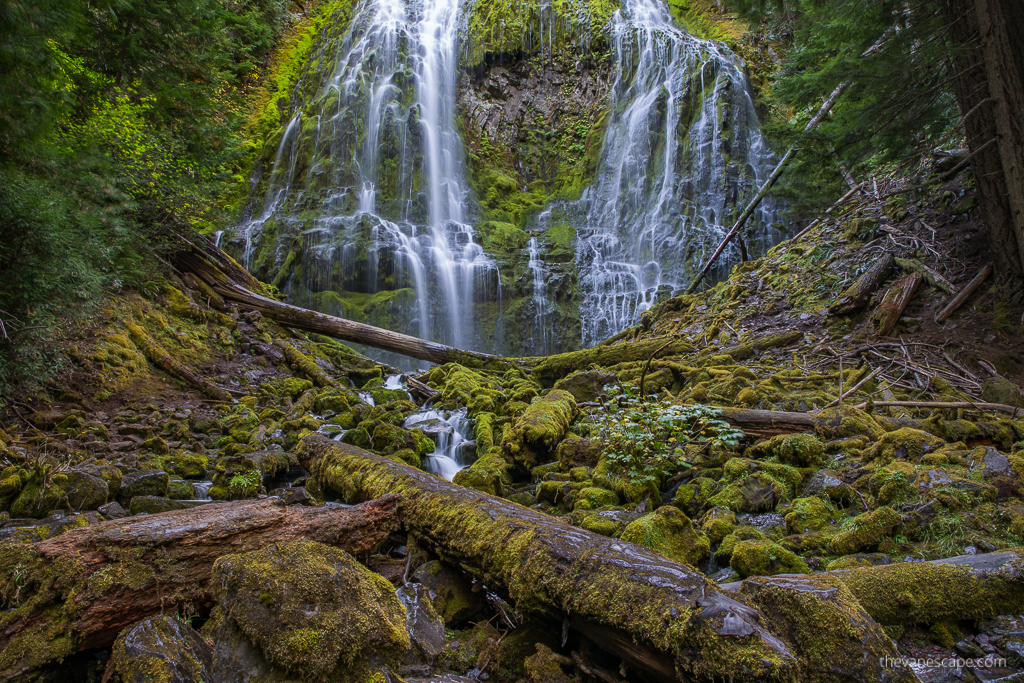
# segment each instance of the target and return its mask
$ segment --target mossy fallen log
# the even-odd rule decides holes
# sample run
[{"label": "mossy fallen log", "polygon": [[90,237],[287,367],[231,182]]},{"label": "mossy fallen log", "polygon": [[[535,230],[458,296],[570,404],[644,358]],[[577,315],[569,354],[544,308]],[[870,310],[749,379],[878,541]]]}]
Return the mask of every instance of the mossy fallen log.
[{"label": "mossy fallen log", "polygon": [[[738,681],[829,680],[914,681],[913,675],[903,670],[880,670],[873,650],[842,664],[852,671],[848,677],[809,677],[807,665],[779,635],[797,627],[783,614],[765,614],[724,593],[691,566],[674,562],[646,548],[588,532],[532,509],[453,484],[419,470],[316,435],[301,440],[297,453],[301,462],[323,484],[353,502],[391,492],[400,493],[402,523],[418,542],[449,563],[463,569],[514,601],[519,609],[557,615],[631,665],[642,679],[665,681],[733,680]],[[877,632],[871,642],[888,641]],[[836,611],[832,617],[840,622],[844,618]],[[878,630],[877,623],[865,627]]]},{"label": "mossy fallen log", "polygon": [[829,572],[847,586],[864,609],[879,623],[889,625],[933,624],[946,621],[979,620],[1006,614],[1024,613],[1024,550],[1009,550],[1002,552],[956,557],[928,562],[907,562]]},{"label": "mossy fallen log", "polygon": [[695,348],[685,340],[659,337],[635,342],[621,342],[610,345],[601,345],[581,350],[544,357],[533,357],[521,359],[523,363],[533,367],[534,371],[547,386],[577,370],[586,369],[593,364],[604,367],[632,361],[647,361],[656,351],[661,359],[693,352]]},{"label": "mossy fallen log", "polygon": [[165,513],[132,517],[79,528],[37,544],[3,543],[0,551],[0,680],[18,680],[40,667],[78,651],[111,645],[121,630],[140,619],[165,612],[198,613],[212,602],[211,570],[217,558],[225,554],[255,551],[271,543],[294,540],[310,540],[342,548],[354,554],[367,552],[398,526],[396,496],[389,496],[354,507],[286,507],[279,498],[207,505]]}]

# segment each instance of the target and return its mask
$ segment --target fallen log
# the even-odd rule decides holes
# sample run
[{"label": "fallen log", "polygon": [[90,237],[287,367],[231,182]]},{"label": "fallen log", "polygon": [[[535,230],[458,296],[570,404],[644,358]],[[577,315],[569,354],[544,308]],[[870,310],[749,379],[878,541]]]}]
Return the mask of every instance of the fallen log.
[{"label": "fallen log", "polygon": [[[1024,551],[1015,549],[1000,552],[922,562],[899,562],[894,564],[832,571],[822,575],[837,579],[848,588],[866,612],[877,622],[884,625],[906,625],[981,620],[1005,614],[1017,614],[1024,611]],[[719,585],[725,591],[740,591],[749,582],[762,579],[748,579]]]},{"label": "fallen log", "polygon": [[217,294],[248,311],[256,311],[282,325],[310,332],[314,332],[345,341],[357,343],[427,361],[441,364],[455,362],[468,367],[500,366],[511,365],[510,361],[494,355],[463,350],[392,331],[283,303],[257,293],[235,281],[197,252],[182,252],[175,257],[179,267],[192,273],[208,284]]},{"label": "fallen log", "polygon": [[749,436],[764,437],[809,431],[815,429],[815,415],[811,413],[776,411],[724,407],[716,409],[721,411],[720,417],[731,425],[741,429]]},{"label": "fallen log", "polygon": [[829,310],[830,315],[843,316],[852,314],[857,312],[866,306],[872,295],[888,277],[895,264],[895,260],[892,254],[887,253],[879,259],[852,285],[843,292],[838,300]]},{"label": "fallen log", "polygon": [[908,273],[916,273],[922,276],[928,284],[949,294],[953,294],[953,287],[951,283],[942,276],[916,259],[906,259],[897,257],[896,262],[898,266]]},{"label": "fallen log", "polygon": [[[975,410],[981,412],[999,412],[1014,415],[1024,415],[1024,409],[1004,404],[981,402],[940,402],[918,401],[878,401],[871,404],[875,407],[909,407],[939,409],[954,409]],[[869,406],[866,402],[855,407],[863,410]]]},{"label": "fallen log", "polygon": [[[664,681],[720,680],[753,681],[802,680],[803,662],[769,628],[787,617],[773,614],[772,619],[724,593],[691,566],[675,563],[646,548],[579,529],[538,511],[452,483],[403,464],[318,436],[302,439],[296,454],[320,484],[353,501],[371,498],[387,492],[400,493],[403,526],[424,547],[483,581],[487,586],[514,601],[518,609],[558,615],[609,652],[628,662],[641,679]],[[884,680],[875,674],[878,658],[865,653],[862,658],[851,658],[853,668],[864,667],[848,680]],[[914,680],[896,672],[889,680]]]},{"label": "fallen log", "polygon": [[974,279],[963,288],[935,317],[935,322],[942,323],[952,315],[983,283],[993,272],[991,264],[984,267]]},{"label": "fallen log", "polygon": [[81,650],[109,646],[123,628],[147,616],[168,612],[196,613],[212,603],[211,572],[215,560],[223,554],[255,551],[277,541],[312,540],[345,549],[354,554],[366,553],[397,527],[398,496],[388,496],[353,507],[286,507],[279,498],[212,504],[153,515],[135,516],[71,530],[51,539],[33,544],[5,543],[0,549],[0,680],[18,680],[39,667]]},{"label": "fallen log", "polygon": [[919,273],[910,273],[901,278],[889,288],[882,301],[872,314],[871,319],[875,329],[875,333],[880,336],[886,336],[893,329],[909,303],[913,298],[923,278]]}]

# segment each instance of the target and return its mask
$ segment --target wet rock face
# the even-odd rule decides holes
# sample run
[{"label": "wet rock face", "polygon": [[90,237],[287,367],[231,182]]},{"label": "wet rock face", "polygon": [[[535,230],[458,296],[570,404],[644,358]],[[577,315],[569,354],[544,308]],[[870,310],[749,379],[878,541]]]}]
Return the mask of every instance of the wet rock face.
[{"label": "wet rock face", "polygon": [[406,627],[406,611],[396,595],[394,587],[381,576],[369,571],[344,551],[313,542],[295,542],[271,546],[253,553],[223,556],[214,567],[217,600],[226,617],[213,639],[227,638],[234,627],[255,647],[271,666],[305,680],[355,681],[368,674],[370,667],[385,665],[395,667],[411,645]]},{"label": "wet rock face", "polygon": [[114,645],[111,664],[114,672],[113,682],[118,683],[193,683],[197,681],[209,681],[213,655],[211,648],[194,629],[186,623],[172,616],[161,616],[147,619],[123,631]]},{"label": "wet rock face", "polygon": [[482,591],[473,592],[471,583],[462,573],[443,563],[435,560],[419,567],[412,576],[412,581],[417,582],[429,591],[434,609],[443,619],[448,628],[458,628],[485,609],[486,604]]},{"label": "wet rock face", "polygon": [[436,613],[429,595],[429,591],[424,585],[410,583],[397,590],[397,595],[406,611],[406,625],[412,646],[403,658],[400,672],[404,674],[424,672],[428,673],[446,647],[444,623]]}]

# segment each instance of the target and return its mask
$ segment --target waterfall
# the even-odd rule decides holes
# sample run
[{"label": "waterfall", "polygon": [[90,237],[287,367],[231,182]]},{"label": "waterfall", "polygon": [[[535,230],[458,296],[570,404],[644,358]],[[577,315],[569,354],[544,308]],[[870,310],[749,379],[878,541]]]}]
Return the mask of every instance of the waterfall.
[{"label": "waterfall", "polygon": [[528,268],[532,276],[532,302],[535,308],[533,319],[533,330],[530,349],[534,355],[548,355],[551,351],[551,332],[549,316],[552,306],[547,296],[547,272],[540,255],[539,241],[535,236],[528,240],[528,251],[529,257]]},{"label": "waterfall", "polygon": [[[754,106],[736,57],[720,44],[699,39],[674,26],[663,0],[625,0],[623,8],[614,14],[610,29],[616,72],[610,103],[610,115],[596,183],[583,194],[587,215],[580,226],[577,253],[582,296],[581,317],[584,347],[591,345],[631,325],[661,297],[680,290],[715,246],[771,169],[772,156],[760,132]],[[758,247],[772,240],[768,226],[775,218],[776,206],[766,201],[750,222]]]},{"label": "waterfall", "polygon": [[265,174],[261,207],[253,217],[235,226],[233,242],[245,266],[267,280],[277,282],[295,303],[465,348],[490,350],[474,319],[474,303],[497,300],[499,284],[496,265],[481,249],[467,220],[467,188],[463,149],[455,124],[459,0],[361,0],[346,31],[326,31],[291,96],[291,116],[280,137],[269,173]]}]

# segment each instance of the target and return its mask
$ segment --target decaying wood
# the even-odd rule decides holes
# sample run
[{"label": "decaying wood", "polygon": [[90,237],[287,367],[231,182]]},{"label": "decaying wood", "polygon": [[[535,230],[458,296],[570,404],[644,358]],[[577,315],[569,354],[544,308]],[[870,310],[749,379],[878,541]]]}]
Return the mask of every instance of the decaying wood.
[{"label": "decaying wood", "polygon": [[784,643],[765,630],[766,620],[751,608],[725,595],[694,568],[673,562],[649,550],[569,526],[555,518],[511,502],[456,485],[422,471],[329,439],[312,436],[301,440],[297,453],[302,463],[323,484],[353,502],[391,492],[400,493],[403,524],[426,547],[446,561],[484,580],[489,588],[506,594],[519,608],[561,614],[604,634],[603,644],[655,680],[668,680],[665,671],[699,679],[722,678],[747,681],[774,680],[796,664]]},{"label": "decaying wood", "polygon": [[[1005,614],[1016,614],[1024,610],[1024,556],[1018,549],[985,554],[961,556],[926,562],[899,562],[894,564],[832,571],[825,575],[837,578],[848,587],[862,607],[876,622],[886,625],[904,625],[981,620]],[[744,582],[721,584],[723,590],[740,591]]]},{"label": "decaying wood", "polygon": [[852,285],[844,291],[837,302],[828,310],[833,316],[846,316],[857,312],[867,305],[872,295],[888,277],[895,264],[894,255],[887,253],[879,259]]},{"label": "decaying wood", "polygon": [[[974,410],[984,412],[1000,412],[1018,416],[1024,414],[1024,409],[1004,404],[980,402],[938,402],[916,401],[878,401],[871,404],[876,407],[909,407],[939,409],[955,409]],[[863,403],[856,407],[864,410],[869,404]]]},{"label": "decaying wood", "polygon": [[425,400],[429,400],[441,395],[440,392],[414,377],[407,375],[404,378],[410,392]]},{"label": "decaying wood", "polygon": [[916,259],[909,259],[897,257],[896,262],[898,266],[908,273],[917,273],[923,277],[928,284],[949,294],[953,293],[954,289],[952,284],[942,276]]},{"label": "decaying wood", "polygon": [[262,315],[288,327],[322,334],[345,341],[357,343],[441,364],[455,362],[471,367],[479,367],[486,364],[508,362],[498,356],[463,350],[403,334],[290,305],[259,294],[235,280],[197,252],[184,252],[176,256],[179,266],[195,274],[226,300],[237,303],[242,309],[259,311]]},{"label": "decaying wood", "polygon": [[720,417],[731,425],[743,430],[748,436],[763,437],[768,437],[777,435],[803,432],[813,430],[815,426],[815,416],[809,413],[745,409],[726,407],[716,408],[721,411]]},{"label": "decaying wood", "polygon": [[158,345],[150,339],[143,329],[131,322],[125,322],[133,343],[140,349],[149,361],[169,374],[197,389],[210,398],[216,400],[229,402],[234,401],[228,392],[209,381],[194,374],[183,365],[171,357]]},{"label": "decaying wood", "polygon": [[882,301],[871,316],[876,335],[885,336],[893,329],[906,308],[916,293],[923,279],[919,273],[909,273],[892,285],[886,293]]},{"label": "decaying wood", "polygon": [[974,279],[964,287],[964,289],[953,298],[935,317],[936,322],[941,323],[950,317],[983,283],[993,272],[991,264],[984,267]]},{"label": "decaying wood", "polygon": [[398,496],[386,496],[357,506],[287,507],[277,498],[211,504],[159,514],[136,516],[72,530],[54,538],[30,545],[8,543],[0,547],[0,595],[4,609],[0,614],[0,680],[16,680],[37,667],[77,651],[109,646],[123,628],[145,617],[165,612],[196,611],[212,603],[211,579],[213,563],[223,554],[255,551],[275,542],[313,540],[359,554],[368,552],[398,526]]},{"label": "decaying wood", "polygon": [[[641,546],[591,533],[529,508],[456,485],[403,464],[318,436],[303,438],[297,452],[301,461],[321,483],[352,501],[392,492],[400,493],[403,526],[416,536],[417,544],[483,581],[489,589],[505,594],[521,610],[560,616],[574,629],[627,663],[637,679],[678,683],[686,681],[874,680],[907,683],[917,680],[907,667],[880,665],[880,655],[896,655],[895,647],[878,625],[847,606],[829,600],[835,589],[805,585],[814,579],[793,578],[797,588],[779,587],[783,593],[796,595],[809,588],[818,592],[818,617],[841,624],[855,618],[859,627],[825,634],[801,635],[803,615],[784,607],[760,613],[744,595],[733,599],[691,566],[674,562]],[[842,662],[827,662],[823,678],[820,651],[842,651]]]}]

